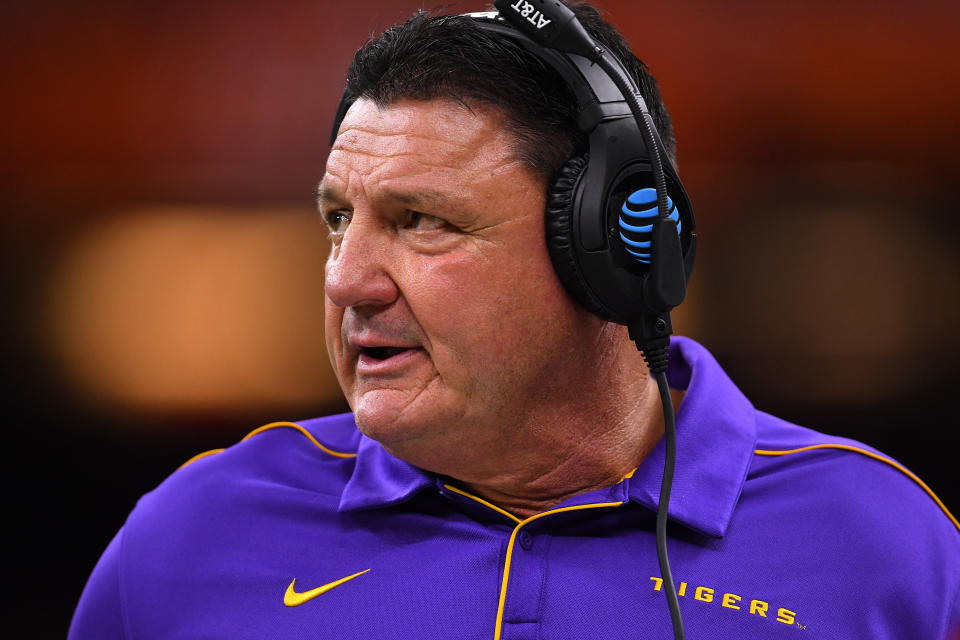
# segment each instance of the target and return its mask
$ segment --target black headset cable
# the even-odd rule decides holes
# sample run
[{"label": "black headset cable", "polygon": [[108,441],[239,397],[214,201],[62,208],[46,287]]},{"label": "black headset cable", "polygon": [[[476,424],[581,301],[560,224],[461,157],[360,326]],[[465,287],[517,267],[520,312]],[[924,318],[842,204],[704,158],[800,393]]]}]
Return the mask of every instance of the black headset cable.
[{"label": "black headset cable", "polygon": [[679,608],[679,602],[666,550],[668,507],[673,481],[676,453],[676,436],[675,413],[665,371],[654,373],[658,386],[664,418],[665,436],[665,458],[656,519],[656,544],[658,560],[669,609],[675,640],[684,640],[684,630]]},{"label": "black headset cable", "polygon": [[[643,353],[649,369],[657,381],[664,418],[665,436],[665,457],[656,522],[656,539],[657,555],[670,615],[675,640],[684,640],[684,629],[666,547],[669,497],[671,493],[676,457],[676,435],[675,414],[666,374],[667,364],[667,346],[654,346],[637,342],[637,346]],[[630,83],[621,68],[608,59],[601,48],[597,47],[594,60],[603,68],[621,91],[639,125],[647,145],[657,195],[659,215],[662,220],[669,215],[666,184],[663,166],[649,114],[638,96],[632,91]]]}]

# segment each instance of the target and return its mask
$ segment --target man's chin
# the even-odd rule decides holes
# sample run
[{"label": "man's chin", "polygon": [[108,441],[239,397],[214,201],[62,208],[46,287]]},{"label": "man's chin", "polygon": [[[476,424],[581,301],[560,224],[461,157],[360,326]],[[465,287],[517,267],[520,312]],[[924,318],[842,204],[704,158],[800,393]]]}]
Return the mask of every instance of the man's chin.
[{"label": "man's chin", "polygon": [[366,436],[379,442],[387,448],[420,437],[430,430],[431,416],[422,414],[416,398],[409,398],[409,392],[391,389],[365,391],[351,403],[357,428]]}]

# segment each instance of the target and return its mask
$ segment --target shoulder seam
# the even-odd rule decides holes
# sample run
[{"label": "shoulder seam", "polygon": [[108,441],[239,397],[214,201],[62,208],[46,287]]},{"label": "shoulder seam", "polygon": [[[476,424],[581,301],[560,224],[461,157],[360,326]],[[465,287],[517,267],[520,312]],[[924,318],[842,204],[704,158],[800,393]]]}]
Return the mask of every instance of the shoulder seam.
[{"label": "shoulder seam", "polygon": [[777,450],[755,449],[754,454],[764,456],[778,456],[820,449],[834,449],[854,452],[884,463],[896,469],[912,480],[928,494],[952,523],[960,532],[960,523],[947,508],[935,493],[917,476],[906,468],[895,461],[865,449],[850,445],[829,443],[825,443],[784,450]]},{"label": "shoulder seam", "polygon": [[[328,455],[339,458],[355,458],[358,454],[335,451],[321,444],[309,431],[299,424],[292,422],[274,422],[262,426],[255,429],[242,438],[241,442],[245,441],[258,434],[271,429],[280,428],[291,428],[297,430],[319,449]],[[200,453],[192,457],[182,464],[178,469],[182,469],[194,462],[205,457],[222,452],[225,448],[219,448]]]},{"label": "shoulder seam", "polygon": [[221,452],[225,450],[224,448],[218,448],[199,453],[195,455],[179,466],[176,470],[179,470],[202,458]]}]

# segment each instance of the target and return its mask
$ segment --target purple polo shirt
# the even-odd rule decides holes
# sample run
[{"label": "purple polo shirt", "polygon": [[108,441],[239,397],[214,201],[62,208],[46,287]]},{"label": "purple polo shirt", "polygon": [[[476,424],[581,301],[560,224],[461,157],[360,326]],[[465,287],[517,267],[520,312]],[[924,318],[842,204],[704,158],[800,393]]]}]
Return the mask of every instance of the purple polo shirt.
[{"label": "purple polo shirt", "polygon": [[[573,497],[549,511],[522,521],[462,491],[454,480],[423,471],[395,458],[357,431],[350,413],[264,429],[223,452],[195,459],[141,499],[91,575],[74,617],[70,639],[248,638],[425,639],[672,639],[668,611],[656,559],[654,521],[663,457],[662,442],[633,474],[612,487]],[[688,639],[935,639],[960,626],[960,533],[954,521],[907,472],[860,443],[811,431],[756,411],[704,348],[687,338],[673,340],[670,385],[688,390],[678,411],[678,456],[672,500],[669,551]]]}]

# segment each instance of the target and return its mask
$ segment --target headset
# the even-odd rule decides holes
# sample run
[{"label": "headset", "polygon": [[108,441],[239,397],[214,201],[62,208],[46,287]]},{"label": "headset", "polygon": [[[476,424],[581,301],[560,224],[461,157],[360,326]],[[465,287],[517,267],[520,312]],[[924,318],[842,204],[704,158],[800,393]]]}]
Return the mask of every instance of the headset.
[{"label": "headset", "polygon": [[[577,98],[579,110],[577,125],[587,138],[587,153],[568,159],[547,194],[545,220],[548,250],[556,273],[568,292],[585,308],[605,319],[625,325],[657,381],[666,424],[666,456],[657,516],[657,551],[676,640],[684,638],[677,597],[666,553],[667,510],[675,460],[675,428],[673,407],[666,379],[667,353],[672,326],[669,312],[683,301],[695,259],[697,239],[691,203],[658,135],[640,91],[621,61],[608,48],[593,40],[571,10],[558,0],[494,0],[495,11],[469,14],[481,29],[513,40],[560,75]],[[345,91],[337,110],[331,134],[331,146],[353,99]]]}]

